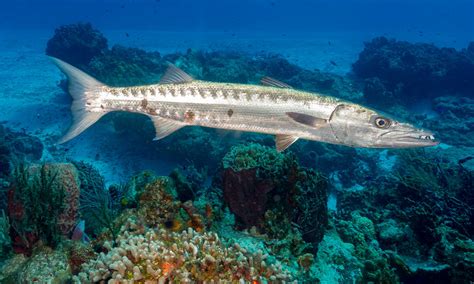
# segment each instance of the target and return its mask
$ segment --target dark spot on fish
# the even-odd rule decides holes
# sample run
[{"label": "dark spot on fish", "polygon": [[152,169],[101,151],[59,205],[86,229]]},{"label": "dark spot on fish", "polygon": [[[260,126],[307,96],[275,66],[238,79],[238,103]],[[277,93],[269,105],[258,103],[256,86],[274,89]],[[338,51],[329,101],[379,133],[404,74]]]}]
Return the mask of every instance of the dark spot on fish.
[{"label": "dark spot on fish", "polygon": [[157,109],[152,108],[148,108],[147,111],[149,114],[153,115],[157,115],[158,114],[156,110]]},{"label": "dark spot on fish", "polygon": [[102,109],[106,108],[102,105],[100,105],[101,109]]},{"label": "dark spot on fish", "polygon": [[145,99],[144,98],[141,102],[142,109],[143,107],[145,110],[148,104],[148,101]]},{"label": "dark spot on fish", "polygon": [[184,115],[184,121],[188,123],[190,123],[194,121],[195,117],[195,113],[191,111],[186,111]]},{"label": "dark spot on fish", "polygon": [[227,112],[228,116],[231,117],[232,117],[232,116],[234,112],[232,109],[229,109]]},{"label": "dark spot on fish", "polygon": [[86,105],[90,106],[92,104],[89,102],[87,102]]}]

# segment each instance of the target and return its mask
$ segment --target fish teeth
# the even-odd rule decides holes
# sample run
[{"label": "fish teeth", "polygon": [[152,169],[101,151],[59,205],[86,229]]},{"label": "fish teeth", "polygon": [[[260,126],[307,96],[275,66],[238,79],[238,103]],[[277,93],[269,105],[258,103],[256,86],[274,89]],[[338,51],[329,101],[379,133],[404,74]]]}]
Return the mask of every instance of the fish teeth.
[{"label": "fish teeth", "polygon": [[420,134],[419,139],[426,140],[433,140],[435,139],[433,135],[421,135]]}]

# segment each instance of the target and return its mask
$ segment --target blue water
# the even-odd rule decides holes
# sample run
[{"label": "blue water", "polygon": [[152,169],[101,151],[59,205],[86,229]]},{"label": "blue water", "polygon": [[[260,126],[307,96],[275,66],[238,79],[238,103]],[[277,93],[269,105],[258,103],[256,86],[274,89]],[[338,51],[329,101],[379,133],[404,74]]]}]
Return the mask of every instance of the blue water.
[{"label": "blue water", "polygon": [[144,29],[174,31],[256,31],[279,32],[320,32],[337,31],[400,32],[422,31],[429,33],[443,33],[449,35],[461,35],[472,34],[473,30],[472,12],[474,5],[470,0],[440,1],[396,1],[392,0],[336,1],[311,1],[307,0],[285,1],[233,1],[192,1],[180,0],[176,1],[164,0],[105,1],[79,0],[53,1],[35,1],[19,0],[15,1],[1,1],[1,27],[9,29],[25,28],[30,29],[51,29],[63,24],[80,21],[90,21],[102,29]]},{"label": "blue water", "polygon": [[[100,272],[97,253],[104,252],[108,258],[102,260],[108,268],[118,247],[127,248],[130,238],[153,234],[169,241],[160,245],[183,256],[192,282],[214,279],[257,281],[294,280],[304,283],[468,283],[474,281],[474,73],[474,1],[344,0],[213,0],[197,1],[175,0],[1,0],[0,9],[0,207],[7,215],[0,215],[0,283],[29,283],[33,280],[90,283],[89,275]],[[303,90],[328,95],[379,110],[385,115],[432,131],[441,144],[420,149],[370,149],[333,145],[301,139],[282,153],[276,153],[272,135],[186,127],[155,143],[154,129],[147,116],[117,114],[107,115],[71,141],[58,146],[57,142],[72,123],[71,98],[59,82],[65,78],[46,56],[47,47],[61,26],[70,28],[53,57],[77,38],[78,23],[89,23],[108,44],[90,58],[77,63],[77,67],[111,85],[158,83],[168,62],[178,66],[199,80],[254,84],[263,76],[270,76]],[[217,276],[204,252],[191,262],[192,247],[186,254],[170,245],[183,246],[187,227],[198,231],[196,240],[212,238],[202,232],[215,232],[223,241],[230,259],[242,261],[232,243],[244,248],[243,255],[259,259],[259,250],[268,255],[265,261],[282,265],[279,275],[270,270],[264,277],[259,262],[244,262],[244,267],[253,267],[244,276],[225,265],[219,253],[212,254],[220,268],[229,274]],[[58,169],[60,183],[66,186],[67,198],[58,203],[34,184],[39,164]],[[64,257],[55,263],[71,263],[70,248],[93,255],[76,261],[84,264],[62,274],[60,266],[46,265],[41,260],[52,251]],[[170,281],[182,282],[181,260],[165,260],[155,257],[156,268],[172,271],[163,277]],[[127,255],[144,276],[138,276],[131,267],[120,277],[155,280],[145,269],[144,260],[134,257]],[[81,46],[60,59],[68,61],[88,52],[81,34]],[[15,169],[22,164],[31,177],[29,185],[22,184]],[[96,279],[107,281],[117,277],[118,269],[107,268],[111,272]],[[27,273],[27,261],[12,271],[6,269],[26,259],[34,260]],[[49,276],[46,268],[33,271],[35,266],[52,268]],[[98,211],[106,220],[94,217]],[[58,189],[50,185],[47,193]]]}]

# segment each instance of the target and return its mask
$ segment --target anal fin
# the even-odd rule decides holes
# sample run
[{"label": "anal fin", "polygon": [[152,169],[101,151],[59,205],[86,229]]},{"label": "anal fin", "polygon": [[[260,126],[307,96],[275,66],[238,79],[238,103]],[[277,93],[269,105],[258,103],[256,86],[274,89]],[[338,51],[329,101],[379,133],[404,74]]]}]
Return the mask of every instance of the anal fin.
[{"label": "anal fin", "polygon": [[278,134],[277,134],[275,140],[276,138],[276,148],[278,152],[282,152],[283,151],[289,147],[299,139],[300,138],[292,135]]},{"label": "anal fin", "polygon": [[152,117],[152,119],[155,129],[156,133],[156,137],[153,139],[154,141],[159,140],[166,137],[176,131],[185,126],[186,125],[182,123],[174,120],[158,117]]}]

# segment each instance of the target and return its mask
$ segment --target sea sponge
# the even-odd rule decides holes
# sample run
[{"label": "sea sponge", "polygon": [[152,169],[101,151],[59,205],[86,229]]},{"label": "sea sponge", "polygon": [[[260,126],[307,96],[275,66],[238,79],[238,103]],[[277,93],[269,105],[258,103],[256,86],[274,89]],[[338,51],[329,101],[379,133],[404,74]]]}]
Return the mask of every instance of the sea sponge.
[{"label": "sea sponge", "polygon": [[[245,229],[256,228],[270,237],[279,240],[277,247],[283,250],[282,243],[288,243],[289,249],[296,254],[302,253],[306,249],[303,240],[316,245],[321,241],[328,221],[327,208],[327,182],[325,177],[317,171],[300,167],[296,158],[291,152],[279,153],[275,149],[258,144],[253,143],[233,147],[222,161],[222,187],[226,204],[235,215],[238,227]],[[296,247],[295,243],[301,244]]]}]

